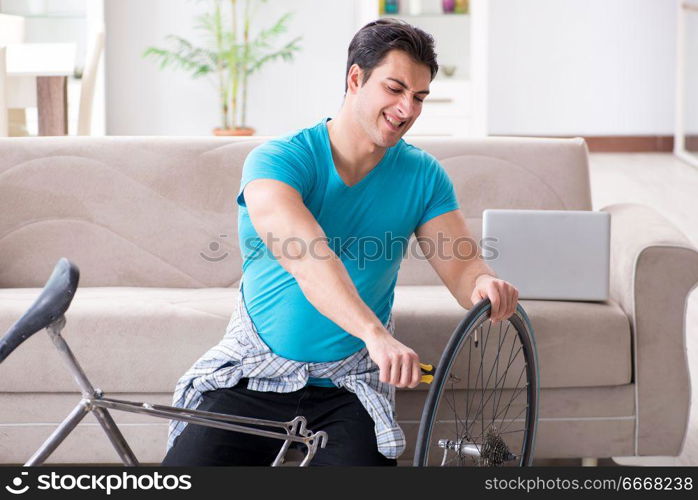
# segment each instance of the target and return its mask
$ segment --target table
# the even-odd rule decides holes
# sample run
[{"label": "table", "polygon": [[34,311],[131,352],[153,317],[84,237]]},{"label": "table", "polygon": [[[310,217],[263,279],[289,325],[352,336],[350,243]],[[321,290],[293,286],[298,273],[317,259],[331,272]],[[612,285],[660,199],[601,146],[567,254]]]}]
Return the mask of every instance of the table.
[{"label": "table", "polygon": [[68,129],[67,78],[73,74],[75,63],[76,43],[19,43],[21,44],[7,44],[6,61],[8,80],[31,77],[36,77],[36,105],[38,109],[39,127],[39,135],[67,135]]}]

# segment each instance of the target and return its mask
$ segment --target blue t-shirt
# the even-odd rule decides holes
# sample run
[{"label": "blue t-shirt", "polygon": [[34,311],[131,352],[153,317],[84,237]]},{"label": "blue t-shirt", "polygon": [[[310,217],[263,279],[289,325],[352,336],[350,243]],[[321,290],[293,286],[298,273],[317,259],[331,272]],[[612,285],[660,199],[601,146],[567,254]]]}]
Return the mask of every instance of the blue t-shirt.
[{"label": "blue t-shirt", "polygon": [[265,245],[252,225],[245,203],[243,190],[249,181],[262,178],[279,180],[295,188],[301,195],[304,203],[325,232],[330,248],[340,257],[361,297],[383,323],[387,322],[392,308],[398,271],[410,237],[418,227],[434,217],[459,208],[452,184],[444,170],[433,156],[401,140],[387,151],[379,163],[357,184],[348,187],[339,175],[334,165],[325,118],[315,126],[264,143],[250,152],[245,161],[237,201],[239,205],[238,230],[243,262],[243,295],[246,308],[260,336],[273,352],[288,359],[310,362],[334,361],[347,357],[365,346],[363,341],[345,331],[317,310],[305,297],[294,277],[283,268]]}]

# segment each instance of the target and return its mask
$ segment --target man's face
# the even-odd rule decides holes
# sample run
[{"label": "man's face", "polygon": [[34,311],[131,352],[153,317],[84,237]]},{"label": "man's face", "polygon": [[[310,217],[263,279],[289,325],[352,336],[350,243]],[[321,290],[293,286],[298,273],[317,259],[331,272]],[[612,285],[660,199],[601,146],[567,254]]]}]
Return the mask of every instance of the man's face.
[{"label": "man's face", "polygon": [[[431,74],[428,66],[414,61],[407,53],[399,50],[392,50],[387,54],[382,63],[373,69],[368,81],[357,89],[354,98],[354,117],[373,143],[380,147],[392,147],[408,131],[421,112],[423,100],[429,92]],[[357,78],[360,85],[362,72]]]}]

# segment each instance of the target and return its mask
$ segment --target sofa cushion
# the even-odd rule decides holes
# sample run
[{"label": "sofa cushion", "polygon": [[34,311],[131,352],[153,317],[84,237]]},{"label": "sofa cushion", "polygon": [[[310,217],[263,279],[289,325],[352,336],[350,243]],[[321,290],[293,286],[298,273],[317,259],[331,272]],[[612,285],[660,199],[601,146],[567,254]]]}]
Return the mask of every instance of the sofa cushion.
[{"label": "sofa cushion", "polygon": [[[236,288],[174,289],[117,287],[79,288],[66,316],[67,322],[63,335],[93,384],[107,392],[172,392],[179,377],[205,352],[223,336],[238,294]],[[541,371],[541,386],[546,388],[627,385],[631,380],[631,338],[628,320],[615,302],[596,303],[526,300],[521,302],[531,319],[535,331]],[[397,337],[417,351],[423,361],[436,363],[453,330],[466,312],[443,286],[397,286],[393,310]],[[61,392],[78,389],[46,332],[39,332],[24,343],[3,363],[0,392]],[[39,293],[40,289],[1,289],[0,330],[4,332],[28,307]],[[427,390],[429,386],[421,384],[419,390]]]},{"label": "sofa cushion", "polygon": [[[542,388],[610,386],[629,384],[631,380],[632,363],[630,326],[627,318],[616,302],[586,302],[531,300],[520,300],[521,304],[530,318],[535,334],[540,367],[540,382]],[[454,329],[468,311],[460,306],[444,286],[397,286],[393,309],[397,338],[417,351],[422,361],[437,364],[444,348]],[[428,386],[421,384],[419,388],[426,390]]]}]

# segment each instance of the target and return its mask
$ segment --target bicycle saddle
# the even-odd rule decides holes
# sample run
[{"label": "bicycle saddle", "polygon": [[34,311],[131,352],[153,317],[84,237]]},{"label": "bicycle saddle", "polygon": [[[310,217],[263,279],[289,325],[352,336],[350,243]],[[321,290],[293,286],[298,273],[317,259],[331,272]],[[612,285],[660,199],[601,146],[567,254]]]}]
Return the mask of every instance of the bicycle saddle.
[{"label": "bicycle saddle", "polygon": [[60,258],[39,296],[30,307],[0,340],[0,364],[16,348],[25,340],[35,333],[47,327],[65,313],[69,306],[77,289],[79,278],[79,269],[66,258]]}]

